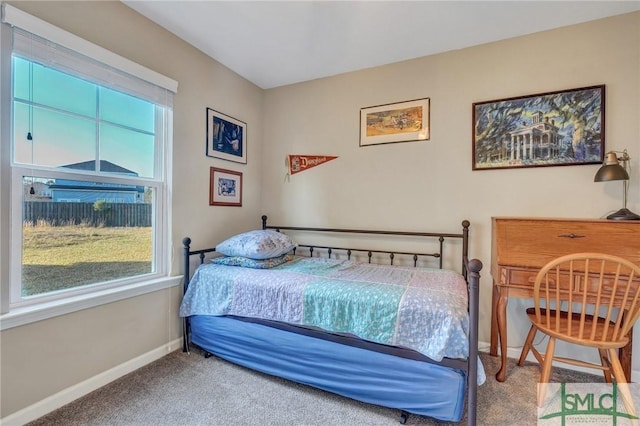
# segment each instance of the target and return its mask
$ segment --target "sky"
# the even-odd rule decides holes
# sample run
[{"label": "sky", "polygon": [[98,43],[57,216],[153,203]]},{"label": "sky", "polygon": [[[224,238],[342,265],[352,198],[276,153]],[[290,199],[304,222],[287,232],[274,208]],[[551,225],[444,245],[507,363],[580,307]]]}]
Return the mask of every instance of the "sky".
[{"label": "sky", "polygon": [[[14,122],[15,162],[55,167],[86,161],[105,160],[132,171],[143,177],[154,177],[155,104],[147,101],[103,87],[59,71],[14,56]],[[32,140],[27,137],[30,131]]]}]

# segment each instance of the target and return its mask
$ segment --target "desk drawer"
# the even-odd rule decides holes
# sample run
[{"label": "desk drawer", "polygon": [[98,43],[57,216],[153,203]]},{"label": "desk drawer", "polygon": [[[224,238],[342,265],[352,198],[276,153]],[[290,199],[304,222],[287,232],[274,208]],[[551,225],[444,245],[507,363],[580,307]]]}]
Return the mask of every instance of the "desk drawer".
[{"label": "desk drawer", "polygon": [[494,261],[498,264],[531,267],[539,267],[558,256],[579,252],[602,252],[623,257],[635,263],[640,264],[640,222],[626,221],[550,219],[493,218],[494,245],[493,250]]},{"label": "desk drawer", "polygon": [[534,269],[501,268],[500,269],[500,284],[503,285],[524,286],[533,287],[534,282],[538,271]]}]

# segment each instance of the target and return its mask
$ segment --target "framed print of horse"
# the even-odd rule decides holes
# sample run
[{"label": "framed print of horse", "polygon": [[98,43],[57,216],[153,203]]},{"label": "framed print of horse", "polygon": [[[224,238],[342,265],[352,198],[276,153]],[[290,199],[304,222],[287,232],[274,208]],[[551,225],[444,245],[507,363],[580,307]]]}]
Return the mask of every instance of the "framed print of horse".
[{"label": "framed print of horse", "polygon": [[430,136],[430,98],[423,98],[414,100],[361,108],[360,113],[360,147],[364,146],[402,142],[428,140]]}]

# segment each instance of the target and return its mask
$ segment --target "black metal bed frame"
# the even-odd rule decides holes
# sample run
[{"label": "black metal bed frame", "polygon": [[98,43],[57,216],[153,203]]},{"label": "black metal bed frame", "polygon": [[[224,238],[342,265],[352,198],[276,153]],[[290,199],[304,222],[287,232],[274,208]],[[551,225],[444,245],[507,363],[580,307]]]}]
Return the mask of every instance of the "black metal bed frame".
[{"label": "black metal bed frame", "polygon": [[[301,244],[297,246],[308,249],[309,255],[313,256],[315,249],[325,250],[329,258],[336,251],[343,251],[350,260],[353,252],[366,253],[370,264],[374,254],[388,254],[392,266],[396,255],[412,256],[415,267],[420,256],[438,258],[439,268],[443,268],[443,257],[444,243],[446,239],[460,239],[462,243],[462,274],[465,278],[468,286],[469,320],[469,357],[465,360],[449,359],[445,358],[440,362],[436,362],[414,351],[407,350],[400,352],[399,356],[441,365],[462,370],[467,373],[467,426],[475,426],[477,418],[478,326],[479,312],[479,289],[480,271],[483,265],[479,259],[468,259],[468,249],[470,221],[464,220],[462,224],[462,233],[417,232],[368,230],[332,228],[321,228],[267,225],[267,215],[262,215],[262,230],[271,229],[280,232],[284,230],[310,232],[399,236],[437,238],[439,242],[439,251],[434,253],[422,253],[391,251],[372,250],[366,249]],[[184,251],[184,277],[183,292],[187,291],[191,275],[190,258],[196,254],[199,258],[199,264],[203,264],[207,253],[216,252],[215,247],[197,250],[191,250],[191,240],[188,236],[183,239]],[[189,352],[189,319],[185,318],[183,322],[183,352]],[[371,350],[378,349],[381,345],[360,341],[358,346]],[[276,324],[269,325],[295,332],[298,327]],[[340,337],[333,336],[332,340],[337,341],[344,344],[353,344],[353,338],[340,342]],[[410,413],[402,412],[399,421],[404,424]],[[322,333],[316,331],[310,333],[322,338]],[[304,332],[309,335],[309,329]]]}]

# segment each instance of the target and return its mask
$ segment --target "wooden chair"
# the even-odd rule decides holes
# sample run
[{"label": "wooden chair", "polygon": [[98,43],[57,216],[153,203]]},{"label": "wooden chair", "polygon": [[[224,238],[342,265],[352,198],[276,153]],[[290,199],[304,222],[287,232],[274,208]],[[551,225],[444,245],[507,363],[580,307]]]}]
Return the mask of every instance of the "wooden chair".
[{"label": "wooden chair", "polygon": [[[534,307],[526,310],[532,324],[518,363],[520,367],[531,350],[542,367],[538,397],[538,407],[545,401],[546,385],[549,381],[553,361],[602,370],[607,383],[612,383],[612,375],[617,383],[628,413],[636,415],[626,378],[621,366],[617,351],[629,342],[629,333],[640,314],[640,267],[627,260],[615,256],[598,253],[577,253],[560,257],[547,263],[537,274],[534,285]],[[554,356],[556,339],[583,346],[595,348],[599,351],[601,365],[579,360]],[[550,337],[543,357],[532,344],[538,330]]]}]

